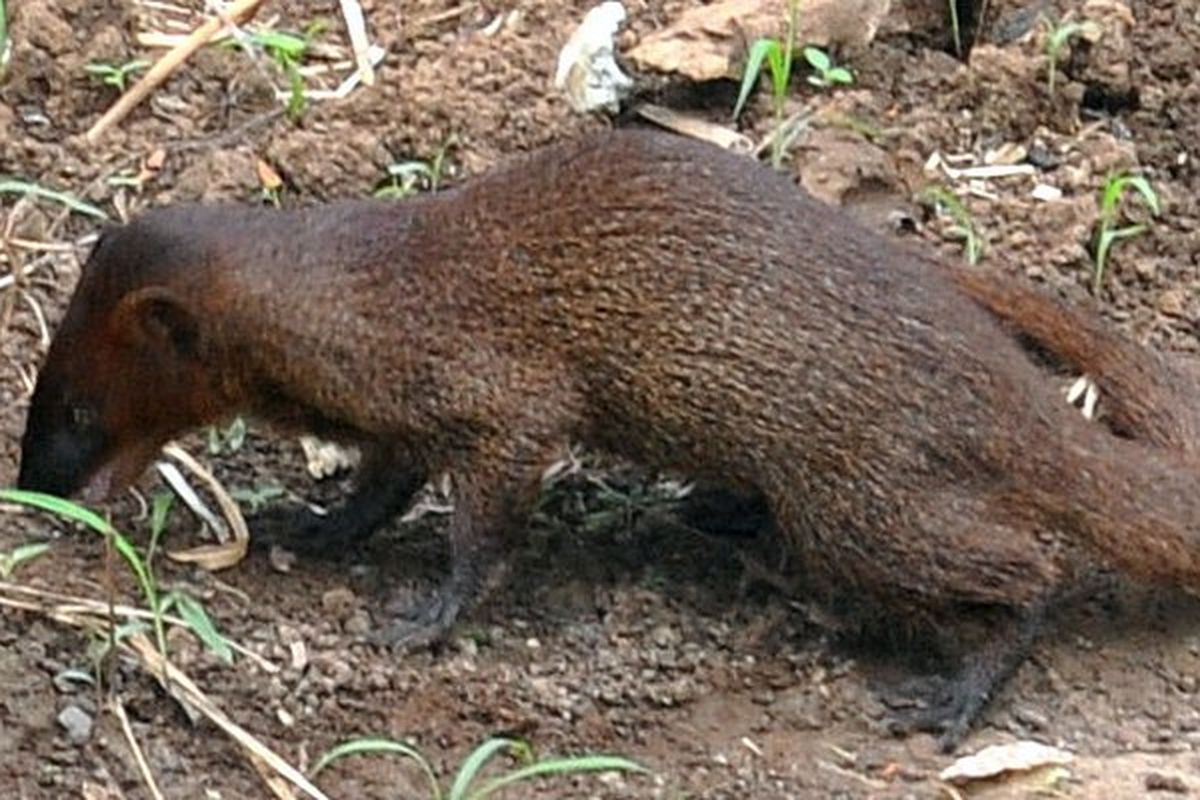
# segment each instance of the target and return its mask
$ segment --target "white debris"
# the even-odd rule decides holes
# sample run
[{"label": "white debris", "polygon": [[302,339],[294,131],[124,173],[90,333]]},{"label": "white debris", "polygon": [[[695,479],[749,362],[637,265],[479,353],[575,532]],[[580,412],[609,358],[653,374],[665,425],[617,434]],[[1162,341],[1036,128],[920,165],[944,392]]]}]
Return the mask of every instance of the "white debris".
[{"label": "white debris", "polygon": [[1074,756],[1069,752],[1037,742],[1029,740],[990,746],[973,755],[962,757],[941,772],[938,777],[943,781],[960,785],[974,781],[994,778],[1016,772],[1026,772],[1045,767],[1061,767],[1072,763]]},{"label": "white debris", "polygon": [[614,37],[626,17],[626,11],[619,0],[609,0],[591,8],[560,52],[554,85],[565,92],[574,110],[581,114],[602,109],[614,113],[619,109],[620,101],[633,85],[632,79],[623,73],[614,57],[615,48]]}]

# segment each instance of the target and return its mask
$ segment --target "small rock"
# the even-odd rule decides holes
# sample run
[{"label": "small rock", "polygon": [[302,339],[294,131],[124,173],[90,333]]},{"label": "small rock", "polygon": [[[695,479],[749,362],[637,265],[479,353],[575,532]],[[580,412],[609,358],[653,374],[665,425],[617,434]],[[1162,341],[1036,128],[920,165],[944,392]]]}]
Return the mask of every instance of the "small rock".
[{"label": "small rock", "polygon": [[331,615],[341,618],[347,615],[355,606],[357,602],[356,596],[350,589],[342,587],[327,591],[322,596],[322,608]]},{"label": "small rock", "polygon": [[1161,293],[1158,299],[1158,310],[1164,315],[1176,317],[1181,317],[1185,315],[1186,307],[1187,290],[1180,288],[1166,290]]},{"label": "small rock", "polygon": [[1145,774],[1144,785],[1148,791],[1157,791],[1181,794],[1188,794],[1190,790],[1185,781],[1177,775],[1168,775],[1156,772]]},{"label": "small rock", "polygon": [[303,641],[296,640],[292,642],[288,647],[291,668],[297,672],[301,672],[308,666],[308,651]]},{"label": "small rock", "polygon": [[651,633],[651,639],[657,646],[665,648],[671,646],[680,644],[681,638],[680,634],[670,626],[666,625],[657,625]]},{"label": "small rock", "polygon": [[61,711],[57,717],[57,722],[65,731],[68,741],[75,745],[81,745],[90,739],[94,725],[94,720],[92,716],[75,705],[69,705]]},{"label": "small rock", "polygon": [[1043,714],[1030,708],[1022,707],[1014,710],[1014,716],[1018,722],[1035,731],[1045,730],[1048,726],[1048,720]]},{"label": "small rock", "polygon": [[1134,265],[1135,272],[1140,280],[1147,283],[1152,283],[1157,273],[1157,262],[1152,259],[1137,259]]},{"label": "small rock", "polygon": [[360,609],[350,615],[347,619],[344,626],[345,632],[357,636],[367,635],[371,628],[371,621],[370,616],[367,611]]}]

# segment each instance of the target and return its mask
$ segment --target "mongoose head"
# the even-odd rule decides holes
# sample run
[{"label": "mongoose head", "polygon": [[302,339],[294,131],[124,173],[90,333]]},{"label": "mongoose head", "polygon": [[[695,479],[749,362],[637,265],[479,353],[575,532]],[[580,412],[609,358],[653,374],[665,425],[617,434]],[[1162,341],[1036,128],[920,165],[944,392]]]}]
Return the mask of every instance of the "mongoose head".
[{"label": "mongoose head", "polygon": [[93,249],[37,381],[24,433],[18,487],[63,496],[80,494],[87,500],[100,500],[136,480],[164,443],[183,431],[213,421],[220,413],[206,359],[206,343],[202,323],[177,287],[202,254],[186,245],[187,237],[173,234],[171,217],[153,217],[105,232]]}]

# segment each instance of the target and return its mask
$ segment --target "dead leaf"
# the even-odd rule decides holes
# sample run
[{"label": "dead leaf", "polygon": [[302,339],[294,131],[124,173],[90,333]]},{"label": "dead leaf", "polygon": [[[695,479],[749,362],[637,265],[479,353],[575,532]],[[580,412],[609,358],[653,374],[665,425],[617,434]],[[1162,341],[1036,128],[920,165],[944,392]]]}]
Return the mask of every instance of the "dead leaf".
[{"label": "dead leaf", "polygon": [[993,779],[1015,773],[1024,773],[1047,767],[1061,767],[1070,764],[1074,758],[1072,753],[1034,741],[1020,741],[1011,743],[989,746],[975,754],[960,758],[940,773],[939,778],[945,782],[961,785],[980,780]]},{"label": "dead leaf", "polygon": [[260,184],[265,191],[272,192],[278,190],[283,186],[283,180],[275,169],[264,160],[258,159],[256,165],[257,173]]}]

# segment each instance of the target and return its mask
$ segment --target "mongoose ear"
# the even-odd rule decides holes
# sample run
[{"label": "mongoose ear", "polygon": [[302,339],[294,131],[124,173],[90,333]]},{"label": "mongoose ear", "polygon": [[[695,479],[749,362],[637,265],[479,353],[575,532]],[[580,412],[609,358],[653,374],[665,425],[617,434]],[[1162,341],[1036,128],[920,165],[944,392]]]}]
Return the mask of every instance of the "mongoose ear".
[{"label": "mongoose ear", "polygon": [[200,329],[196,317],[170,290],[163,287],[146,287],[132,292],[122,299],[119,310],[121,322],[132,333],[147,344],[168,349],[176,356],[187,359],[194,359],[198,354],[200,342]]}]

